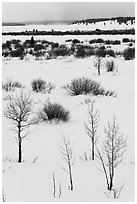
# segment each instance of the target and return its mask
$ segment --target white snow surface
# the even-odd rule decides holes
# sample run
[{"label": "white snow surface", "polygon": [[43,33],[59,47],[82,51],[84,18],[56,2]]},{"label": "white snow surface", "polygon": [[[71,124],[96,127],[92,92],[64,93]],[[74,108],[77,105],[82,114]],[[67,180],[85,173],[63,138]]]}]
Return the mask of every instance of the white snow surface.
[{"label": "white snow surface", "polygon": [[67,31],[82,30],[84,31],[89,30],[94,30],[99,29],[103,30],[124,29],[131,29],[135,27],[135,21],[132,25],[130,20],[129,22],[128,20],[127,25],[124,23],[121,24],[121,25],[115,21],[101,21],[103,22],[91,23],[93,24],[88,23],[87,25],[84,23],[77,23],[68,25],[66,24],[61,24],[57,25],[55,24],[43,25],[31,24],[23,26],[2,26],[2,32],[9,32],[14,31],[14,32],[29,31],[33,31],[33,29],[36,29],[40,31],[49,31],[53,30],[58,31]]},{"label": "white snow surface", "polygon": [[[124,187],[118,200],[125,201],[133,201],[134,197],[134,110],[134,60],[130,61],[126,61],[120,58],[114,59],[119,72],[114,73],[107,73],[103,67],[101,76],[97,76],[97,70],[92,66],[93,57],[82,59],[77,59],[73,57],[44,61],[34,61],[36,60],[21,61],[17,59],[13,59],[9,61],[3,61],[3,82],[8,78],[19,81],[26,87],[25,90],[30,91],[34,102],[34,112],[40,108],[42,103],[48,98],[52,101],[60,103],[65,107],[70,110],[71,117],[69,122],[57,124],[48,124],[44,123],[35,126],[30,129],[30,134],[27,139],[23,141],[23,155],[24,161],[21,165],[13,161],[9,162],[8,159],[2,164],[5,171],[3,174],[3,187],[7,201],[83,201],[110,201],[113,197],[110,195],[106,196],[106,186],[104,174],[97,168],[101,168],[96,161],[90,161],[86,162],[80,159],[85,151],[89,154],[90,144],[90,139],[86,134],[84,124],[87,120],[87,105],[84,101],[88,98],[92,99],[96,98],[96,106],[100,112],[100,122],[98,132],[101,142],[104,137],[104,128],[107,124],[108,120],[111,121],[114,113],[116,115],[121,129],[125,137],[128,137],[128,146],[125,158],[121,164],[116,170],[115,182],[116,187],[120,187],[124,183]],[[87,77],[100,82],[103,87],[107,89],[116,91],[118,97],[108,97],[104,96],[94,97],[90,95],[82,96],[71,96],[67,94],[65,90],[61,89],[62,85],[69,83],[71,79],[82,76]],[[62,140],[63,135],[69,136],[74,153],[75,161],[73,168],[74,192],[68,191],[69,179],[67,174],[62,168],[66,165],[59,150]],[[15,134],[9,130],[13,125],[7,119],[3,118],[3,160],[7,157],[13,160],[17,158],[17,145],[14,138]],[[54,83],[56,87],[51,94],[32,93],[30,84],[32,79],[40,77],[47,81]],[[53,193],[52,172],[55,172],[57,187],[57,197],[58,195],[58,184],[61,183],[62,187],[62,198],[53,198]],[[38,157],[37,161],[33,164],[34,157]],[[8,94],[3,91],[3,99]],[[3,109],[5,108],[6,102],[3,100]]]},{"label": "white snow surface", "polygon": [[[3,115],[3,128],[2,133],[3,137],[2,142],[3,147],[2,151],[3,161],[3,190],[7,202],[43,202],[52,201],[63,202],[72,201],[76,202],[113,201],[134,201],[135,159],[135,135],[134,130],[135,126],[134,115],[135,107],[134,91],[135,60],[126,61],[121,57],[114,58],[116,69],[119,71],[111,73],[106,72],[105,66],[102,67],[100,76],[97,75],[97,71],[94,67],[94,56],[82,59],[78,59],[73,56],[63,58],[59,57],[51,60],[36,60],[29,56],[28,60],[11,59],[2,61],[2,79],[4,83],[7,78],[21,82],[25,86],[24,91],[31,93],[31,97],[33,98],[34,114],[39,110],[46,99],[61,104],[70,111],[70,119],[67,123],[52,124],[42,123],[38,125],[31,126],[29,136],[23,142],[23,156],[24,162],[20,164],[16,162],[18,150],[17,144],[15,138],[15,133],[10,130],[14,126]],[[86,99],[96,99],[96,107],[100,113],[100,120],[98,129],[99,141],[99,146],[105,137],[104,130],[110,120],[111,123],[114,114],[116,115],[120,128],[121,132],[127,140],[128,146],[122,163],[116,168],[115,183],[115,188],[120,188],[124,182],[124,186],[118,199],[113,199],[113,195],[106,190],[106,180],[103,172],[99,170],[101,167],[96,160],[85,161],[81,159],[85,151],[89,155],[90,145],[90,139],[86,134],[84,123],[88,121],[87,112],[88,106],[85,102]],[[73,79],[78,77],[86,77],[94,80],[98,82],[107,90],[111,90],[117,92],[117,97],[96,96],[88,95],[71,96],[61,87],[68,83]],[[69,137],[73,151],[75,160],[75,164],[72,168],[74,185],[74,191],[69,191],[69,179],[68,174],[62,169],[67,167],[59,149],[64,135]],[[53,83],[55,87],[50,94],[34,93],[31,88],[31,80],[39,78]],[[54,42],[65,42],[66,39],[73,39],[72,36],[66,36],[61,37],[49,36]],[[16,94],[19,90],[12,92],[8,92],[2,91],[3,103],[3,111],[5,110],[7,102],[5,98],[8,94]],[[56,198],[53,197],[53,190],[52,173],[55,172],[56,182]],[[110,36],[113,39],[121,39],[126,36]],[[89,40],[92,36],[81,36],[82,40]],[[62,187],[62,194],[59,199],[59,183]],[[2,42],[13,37],[3,36]],[[19,36],[18,40],[28,39],[28,37]],[[104,38],[101,34],[95,38]],[[104,64],[109,58],[104,58]],[[75,38],[79,39],[80,36],[73,36]],[[81,25],[84,30],[86,25]],[[48,36],[44,37],[49,41]],[[3,26],[3,30],[8,28]],[[109,35],[104,37],[109,39]],[[42,39],[42,36],[36,38]],[[36,163],[33,162],[36,157]]]}]

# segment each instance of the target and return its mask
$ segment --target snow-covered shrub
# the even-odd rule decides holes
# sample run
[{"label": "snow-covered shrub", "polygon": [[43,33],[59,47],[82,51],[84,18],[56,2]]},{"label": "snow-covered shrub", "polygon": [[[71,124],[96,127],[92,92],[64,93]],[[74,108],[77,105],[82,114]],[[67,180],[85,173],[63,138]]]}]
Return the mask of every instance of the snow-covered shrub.
[{"label": "snow-covered shrub", "polygon": [[123,43],[130,42],[130,39],[128,38],[123,38],[122,41]]},{"label": "snow-covered shrub", "polygon": [[34,79],[31,83],[32,89],[33,91],[38,92],[43,92],[46,93],[44,92],[50,93],[51,91],[54,87],[54,85],[49,82],[47,82],[41,79]]},{"label": "snow-covered shrub", "polygon": [[95,90],[99,90],[100,86],[101,85],[96,82],[89,79],[87,79],[83,77],[83,78],[74,79],[72,80],[70,85],[68,84],[64,87],[68,92],[71,95],[76,96],[74,95],[79,95],[91,93],[97,91]]},{"label": "snow-covered shrub", "polygon": [[6,50],[2,51],[2,56],[6,57],[10,56],[10,51],[4,51]]},{"label": "snow-covered shrub", "polygon": [[52,50],[51,51],[52,55],[55,56],[65,56],[69,55],[69,50],[66,45],[61,45],[58,47],[56,47]]},{"label": "snow-covered shrub", "polygon": [[65,42],[71,42],[72,40],[73,39],[69,39],[65,40]]},{"label": "snow-covered shrub", "polygon": [[83,78],[73,79],[70,84],[68,84],[62,88],[65,88],[69,94],[73,96],[87,94],[92,94],[97,96],[98,95],[103,95],[110,96],[114,95],[115,92],[111,91],[106,91],[102,88],[100,84],[95,81],[92,80],[87,78],[81,77]]},{"label": "snow-covered shrub", "polygon": [[115,57],[115,53],[114,50],[110,49],[106,49],[106,55],[108,55],[112,57]]},{"label": "snow-covered shrub", "polygon": [[103,43],[105,41],[103,39],[99,38],[96,40],[96,43]]},{"label": "snow-covered shrub", "polygon": [[2,50],[6,49],[4,50],[9,49],[11,48],[11,42],[10,41],[6,41],[6,43],[3,43],[2,46]]},{"label": "snow-covered shrub", "polygon": [[82,58],[84,58],[86,56],[86,52],[84,47],[82,46],[78,46],[75,53],[75,57]]},{"label": "snow-covered shrub", "polygon": [[96,51],[95,54],[95,55],[101,57],[105,57],[106,55],[106,51],[104,46],[99,47]]},{"label": "snow-covered shrub", "polygon": [[59,43],[51,42],[49,42],[49,45],[53,48],[51,49],[58,48],[59,47]]},{"label": "snow-covered shrub", "polygon": [[113,72],[115,69],[115,65],[114,60],[110,60],[106,62],[106,66],[107,72]]},{"label": "snow-covered shrub", "polygon": [[99,43],[104,43],[104,40],[100,38],[96,39],[93,39],[89,41],[90,44]]},{"label": "snow-covered shrub", "polygon": [[36,60],[41,60],[44,55],[44,51],[43,53],[40,49],[39,51],[36,51],[32,54],[34,55]]},{"label": "snow-covered shrub", "polygon": [[123,56],[125,60],[131,60],[135,58],[135,48],[131,48],[129,47],[123,51]]},{"label": "snow-covered shrub", "polygon": [[105,40],[105,44],[108,44],[117,45],[121,44],[121,41],[119,40]]},{"label": "snow-covered shrub", "polygon": [[24,48],[30,48],[34,47],[35,43],[36,43],[34,39],[32,37],[31,40],[27,39],[29,40],[25,40],[25,42],[23,44]]},{"label": "snow-covered shrub", "polygon": [[42,44],[35,44],[34,47],[34,51],[38,51],[44,49],[44,45]]},{"label": "snow-covered shrub", "polygon": [[10,54],[12,58],[13,57],[20,57],[21,58],[23,56],[24,50],[25,49],[19,48],[15,50],[11,50]]},{"label": "snow-covered shrub", "polygon": [[80,40],[76,39],[74,39],[73,38],[72,43],[77,44],[75,43],[80,43]]},{"label": "snow-covered shrub", "polygon": [[132,47],[133,45],[132,41],[130,44],[129,42],[129,47]]},{"label": "snow-covered shrub", "polygon": [[6,92],[10,91],[14,91],[16,87],[17,88],[23,88],[22,84],[20,82],[16,81],[13,82],[11,79],[7,79],[6,83],[3,83],[2,85],[2,89],[6,91]]},{"label": "snow-covered shrub", "polygon": [[69,120],[70,116],[69,117],[70,112],[67,110],[61,105],[57,103],[55,103],[47,102],[46,104],[45,102],[43,109],[40,111],[39,111],[38,115],[40,120],[42,121],[53,122],[53,121],[57,122],[61,121],[66,122]]},{"label": "snow-covered shrub", "polygon": [[80,45],[76,46],[76,47],[74,51],[75,51],[75,57],[79,58],[83,58],[89,56],[91,56],[95,54],[93,47],[86,45]]}]

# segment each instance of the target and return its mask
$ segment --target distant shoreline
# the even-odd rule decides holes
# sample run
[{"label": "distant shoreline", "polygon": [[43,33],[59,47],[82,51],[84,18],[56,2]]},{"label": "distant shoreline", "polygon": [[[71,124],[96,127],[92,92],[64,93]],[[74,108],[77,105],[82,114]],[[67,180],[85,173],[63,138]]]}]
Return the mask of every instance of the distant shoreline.
[{"label": "distant shoreline", "polygon": [[14,32],[2,32],[3,37],[4,36],[9,35],[14,36],[25,35],[29,35],[27,36],[32,35],[30,36],[35,35],[33,36],[40,35],[51,35],[53,36],[58,35],[56,36],[61,35],[61,36],[68,35],[117,35],[128,34],[135,35],[135,29],[131,29],[117,30],[101,30],[97,29],[93,31],[82,31],[78,30],[74,31],[53,31],[55,30],[49,31],[37,31],[39,30],[31,31]]},{"label": "distant shoreline", "polygon": [[112,21],[117,21],[119,24],[126,23],[129,21],[131,21],[133,23],[134,20],[135,22],[135,17],[127,16],[125,17],[116,17],[100,18],[92,18],[88,19],[74,20],[54,20],[38,21],[31,21],[15,22],[2,22],[2,26],[19,26],[34,25],[34,24],[39,25],[50,25],[48,24],[52,25],[57,24],[57,25],[62,24],[81,24],[79,23],[89,24],[101,22]]},{"label": "distant shoreline", "polygon": [[25,26],[25,24],[23,23],[2,23],[2,26]]}]

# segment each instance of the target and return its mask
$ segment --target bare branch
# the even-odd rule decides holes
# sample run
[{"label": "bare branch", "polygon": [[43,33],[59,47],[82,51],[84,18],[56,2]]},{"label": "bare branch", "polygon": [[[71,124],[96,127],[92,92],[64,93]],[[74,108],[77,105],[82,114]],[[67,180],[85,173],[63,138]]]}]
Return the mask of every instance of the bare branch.
[{"label": "bare branch", "polygon": [[97,133],[97,129],[99,121],[99,117],[100,117],[99,111],[95,109],[95,100],[91,101],[90,102],[88,108],[88,116],[89,120],[88,121],[88,125],[85,123],[84,122],[85,126],[86,132],[89,137],[90,137],[91,141],[91,147],[92,153],[91,151],[92,160],[94,160],[95,154],[95,144],[97,143],[98,139]]},{"label": "bare branch", "polygon": [[70,189],[73,190],[73,186],[72,173],[72,167],[74,164],[74,159],[72,150],[70,146],[70,143],[69,138],[65,137],[61,138],[63,139],[63,145],[61,145],[60,150],[62,154],[64,159],[68,166],[68,170],[67,171],[64,167],[63,170],[66,171],[69,175],[70,187],[71,185]]}]

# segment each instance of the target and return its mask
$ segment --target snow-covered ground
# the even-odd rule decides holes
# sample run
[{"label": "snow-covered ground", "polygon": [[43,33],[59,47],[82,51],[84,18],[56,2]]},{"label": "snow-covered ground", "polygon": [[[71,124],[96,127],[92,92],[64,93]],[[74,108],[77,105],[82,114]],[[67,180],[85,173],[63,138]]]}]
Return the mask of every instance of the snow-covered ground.
[{"label": "snow-covered ground", "polygon": [[[122,43],[122,39],[125,38],[129,38],[130,40],[133,39],[134,41],[135,37],[134,35],[76,35],[78,36],[73,35],[57,36],[45,35],[47,36],[34,36],[34,39],[37,40],[45,40],[53,42],[64,43],[66,43],[66,39],[67,40],[71,39],[69,40],[77,39],[86,43],[89,43],[90,40],[95,39],[101,38],[105,40],[120,40]],[[26,40],[31,39],[31,36],[16,36],[18,37],[12,36],[3,36],[2,39],[2,43],[5,43],[10,37],[10,40],[15,39],[20,39],[23,43]]]},{"label": "snow-covered ground", "polygon": [[[10,130],[14,126],[3,115],[3,128],[2,132],[3,138],[2,143],[3,147],[2,151],[3,163],[3,193],[7,201],[11,202],[22,201],[26,202],[55,201],[61,202],[66,201],[92,202],[97,201],[134,201],[135,159],[135,142],[134,105],[135,60],[126,61],[121,57],[114,58],[115,65],[118,72],[106,73],[105,62],[110,59],[104,58],[104,65],[101,70],[101,75],[97,76],[97,71],[94,66],[94,56],[81,59],[76,58],[72,56],[67,57],[48,60],[36,60],[33,58],[21,60],[14,58],[2,61],[2,79],[4,83],[8,77],[8,79],[16,80],[25,85],[24,91],[30,92],[33,100],[34,109],[34,115],[39,109],[47,98],[52,102],[56,102],[62,105],[70,111],[70,119],[67,123],[52,124],[42,123],[37,125],[31,126],[29,136],[23,141],[23,156],[24,162],[20,164],[16,162],[18,150],[17,144],[15,138],[15,133]],[[81,159],[85,152],[89,155],[90,145],[90,139],[86,134],[84,123],[88,120],[87,114],[88,106],[85,99],[96,99],[96,107],[100,113],[100,118],[98,130],[99,140],[100,145],[105,136],[104,129],[109,121],[111,122],[114,114],[116,115],[120,128],[121,133],[127,138],[127,149],[122,162],[116,169],[115,181],[115,187],[120,188],[123,184],[123,188],[118,199],[113,200],[113,195],[106,190],[106,183],[104,173],[99,170],[101,167],[96,159],[87,161]],[[67,84],[73,79],[78,77],[86,77],[94,80],[98,82],[107,90],[111,90],[117,92],[117,97],[97,96],[88,95],[70,96],[62,86]],[[68,175],[63,169],[66,165],[60,150],[60,146],[64,135],[69,137],[74,154],[75,162],[72,168],[74,185],[74,191],[69,191],[69,179]],[[134,36],[105,36],[64,36],[60,37],[50,36],[43,37],[50,41],[64,43],[66,39],[80,39],[84,41],[88,41],[95,38],[112,39],[122,40],[125,37],[134,39]],[[55,87],[50,94],[38,93],[33,92],[31,88],[31,80],[39,78],[53,83]],[[12,92],[5,92],[3,89],[3,110],[5,110],[7,102],[5,97],[9,94],[16,94],[16,91]],[[56,179],[56,198],[53,197],[53,186],[52,175],[54,171]],[[17,37],[4,36],[2,38],[2,42]],[[63,192],[59,199],[59,186],[60,184]],[[28,39],[28,37],[19,36],[16,38],[23,40]],[[43,39],[42,35],[36,38]],[[35,163],[32,162],[36,159]]]},{"label": "snow-covered ground", "polygon": [[94,24],[95,23],[90,24],[80,23],[72,24],[68,25],[64,24],[58,25],[54,24],[50,25],[40,25],[32,24],[34,25],[17,26],[2,26],[2,31],[5,32],[9,32],[13,31],[16,32],[27,31],[25,30],[32,31],[34,29],[36,29],[40,31],[49,31],[53,30],[58,31],[66,31],[83,30],[94,30],[99,29],[104,30],[123,29],[131,29],[135,27],[135,21],[132,25],[130,20],[129,22],[128,20],[127,24],[122,23],[122,24],[117,23],[117,21],[101,21],[103,22],[98,22]]},{"label": "snow-covered ground", "polygon": [[[134,60],[130,61],[126,61],[123,59],[114,59],[118,70],[116,73],[107,73],[103,67],[101,76],[97,76],[97,71],[93,66],[93,57],[82,59],[76,59],[72,56],[64,59],[58,59],[46,61],[21,61],[17,59],[13,59],[9,61],[3,61],[3,82],[8,78],[19,81],[26,87],[26,91],[31,91],[31,95],[35,103],[40,105],[48,98],[52,101],[60,103],[65,107],[70,110],[71,116],[70,121],[64,124],[43,124],[35,126],[31,129],[31,133],[28,138],[23,142],[23,154],[24,162],[21,164],[6,161],[2,163],[5,170],[3,174],[3,187],[7,201],[101,201],[110,200],[104,193],[106,189],[105,179],[103,173],[98,170],[96,161],[91,161],[85,162],[80,159],[84,152],[88,152],[90,148],[90,140],[85,132],[84,122],[87,121],[87,105],[84,101],[88,98],[92,99],[96,97],[96,105],[99,110],[101,115],[99,129],[100,141],[104,136],[103,130],[108,120],[112,120],[113,114],[116,114],[121,130],[126,138],[128,135],[128,146],[125,158],[116,171],[117,172],[115,180],[118,188],[124,181],[124,187],[121,193],[119,200],[124,201],[132,201],[134,198],[134,115]],[[80,76],[87,77],[100,82],[103,87],[107,89],[116,91],[118,97],[107,97],[105,96],[93,97],[89,95],[83,96],[77,96],[73,97],[68,95],[61,87],[70,81],[70,80]],[[73,168],[74,187],[74,191],[70,192],[68,189],[69,182],[67,173],[62,169],[65,165],[60,152],[59,147],[62,142],[62,135],[69,136],[74,152],[75,160],[75,164]],[[13,159],[17,159],[17,145],[14,138],[15,134],[9,130],[13,126],[7,119],[3,118],[3,160],[7,157]],[[32,79],[40,77],[47,81],[54,83],[56,87],[51,94],[32,93],[30,84]],[[52,193],[53,189],[52,176],[54,170],[58,184],[60,182],[62,186],[62,197],[54,199]],[[38,157],[37,161],[33,165],[33,158]],[[3,98],[8,94],[3,91]],[[3,109],[5,106],[6,101],[3,101]]]}]

